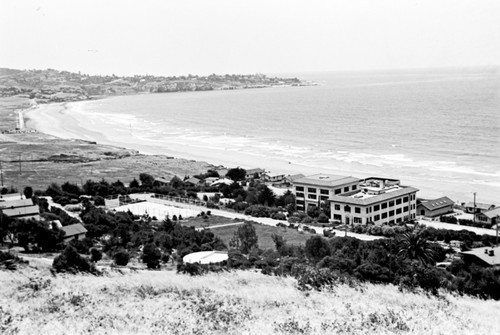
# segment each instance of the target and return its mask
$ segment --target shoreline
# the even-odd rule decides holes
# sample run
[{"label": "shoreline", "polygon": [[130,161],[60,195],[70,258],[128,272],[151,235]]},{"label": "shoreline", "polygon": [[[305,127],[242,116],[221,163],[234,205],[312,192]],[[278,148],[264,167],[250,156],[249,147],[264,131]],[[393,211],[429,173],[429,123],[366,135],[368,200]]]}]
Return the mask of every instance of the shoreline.
[{"label": "shoreline", "polygon": [[[141,129],[132,129],[131,125],[142,122],[132,115],[120,114],[96,114],[82,109],[81,105],[89,101],[68,102],[39,105],[35,109],[31,109],[26,112],[26,121],[27,127],[33,128],[42,133],[65,139],[81,139],[115,147],[133,149],[144,155],[158,155],[209,163],[215,166],[240,167],[248,169],[260,167],[275,173],[292,174],[301,173],[307,175],[322,173],[329,173],[339,175],[353,175],[360,178],[370,177],[378,172],[370,172],[370,166],[360,166],[369,172],[359,173],[360,167],[353,163],[348,164],[349,170],[337,169],[329,167],[314,167],[292,162],[286,162],[278,158],[271,158],[254,153],[240,152],[236,149],[204,148],[182,143],[162,143],[141,136]],[[457,189],[472,189],[473,180],[468,184],[458,181],[453,190],[440,184],[440,180],[428,178],[428,182],[418,184],[419,180],[414,176],[394,176],[390,176],[401,180],[402,184],[414,186],[420,189],[420,198],[427,198],[447,196],[458,202],[465,202],[472,201],[472,193],[462,191]],[[483,196],[479,198],[478,202],[494,202],[496,198],[493,191],[488,192],[480,191]],[[155,124],[141,124],[143,130]],[[385,167],[372,169],[384,172]],[[466,198],[467,193],[471,193],[471,199]]]}]

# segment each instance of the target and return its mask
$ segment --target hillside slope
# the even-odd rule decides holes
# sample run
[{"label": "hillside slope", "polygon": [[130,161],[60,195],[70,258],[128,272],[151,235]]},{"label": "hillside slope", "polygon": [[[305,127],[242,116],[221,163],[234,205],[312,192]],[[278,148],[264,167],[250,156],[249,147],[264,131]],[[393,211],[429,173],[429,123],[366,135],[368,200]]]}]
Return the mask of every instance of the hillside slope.
[{"label": "hillside slope", "polygon": [[0,271],[0,334],[81,334],[85,333],[100,334],[153,334],[358,334],[492,334],[500,330],[500,302],[484,301],[469,297],[459,297],[448,295],[438,298],[421,294],[401,293],[395,286],[369,285],[353,288],[342,284],[328,292],[305,292],[297,290],[295,279],[267,276],[253,272],[236,272],[193,277],[166,271],[148,271],[124,274],[113,272],[103,277],[60,275],[52,278],[47,268],[40,263],[39,268],[31,266],[15,272]]}]

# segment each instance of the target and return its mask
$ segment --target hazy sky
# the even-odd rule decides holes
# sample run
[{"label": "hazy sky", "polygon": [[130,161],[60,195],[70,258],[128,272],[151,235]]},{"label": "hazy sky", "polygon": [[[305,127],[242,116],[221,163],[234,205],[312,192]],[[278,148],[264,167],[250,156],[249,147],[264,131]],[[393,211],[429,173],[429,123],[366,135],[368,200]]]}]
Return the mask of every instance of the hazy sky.
[{"label": "hazy sky", "polygon": [[0,0],[0,66],[20,69],[51,68],[95,74],[156,74],[161,75],[227,73],[260,73],[407,68],[488,66],[500,64],[500,0],[405,1],[401,0],[292,1],[182,0],[137,1]]}]

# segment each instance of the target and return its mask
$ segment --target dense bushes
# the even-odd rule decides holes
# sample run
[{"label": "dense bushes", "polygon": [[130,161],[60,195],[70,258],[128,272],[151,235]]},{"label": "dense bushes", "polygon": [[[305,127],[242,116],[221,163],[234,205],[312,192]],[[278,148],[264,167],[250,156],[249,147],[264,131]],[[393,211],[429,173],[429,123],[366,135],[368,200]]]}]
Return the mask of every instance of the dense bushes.
[{"label": "dense bushes", "polygon": [[155,269],[159,268],[162,255],[161,251],[159,249],[155,244],[151,243],[145,245],[143,251],[142,257],[142,261],[146,264],[149,269]]},{"label": "dense bushes", "polygon": [[120,250],[116,252],[115,252],[113,256],[114,263],[117,265],[122,266],[126,266],[128,263],[130,259],[130,254],[125,250]]},{"label": "dense bushes", "polygon": [[52,267],[56,272],[67,272],[71,273],[86,272],[94,274],[98,274],[98,272],[94,265],[87,258],[80,256],[76,249],[71,246],[69,246],[64,249],[62,253],[55,258],[53,262]]}]

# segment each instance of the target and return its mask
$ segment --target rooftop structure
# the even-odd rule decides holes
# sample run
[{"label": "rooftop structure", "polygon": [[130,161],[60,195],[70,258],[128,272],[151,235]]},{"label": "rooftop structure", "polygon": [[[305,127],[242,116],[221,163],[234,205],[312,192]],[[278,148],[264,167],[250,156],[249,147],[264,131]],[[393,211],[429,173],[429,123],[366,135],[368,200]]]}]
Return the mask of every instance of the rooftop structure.
[{"label": "rooftop structure", "polygon": [[333,195],[330,200],[332,220],[349,224],[354,223],[365,224],[365,223],[388,224],[393,224],[416,218],[416,193],[418,189],[408,186],[400,185],[400,180],[383,178],[372,177],[364,180],[359,184],[357,189],[340,194]]}]

